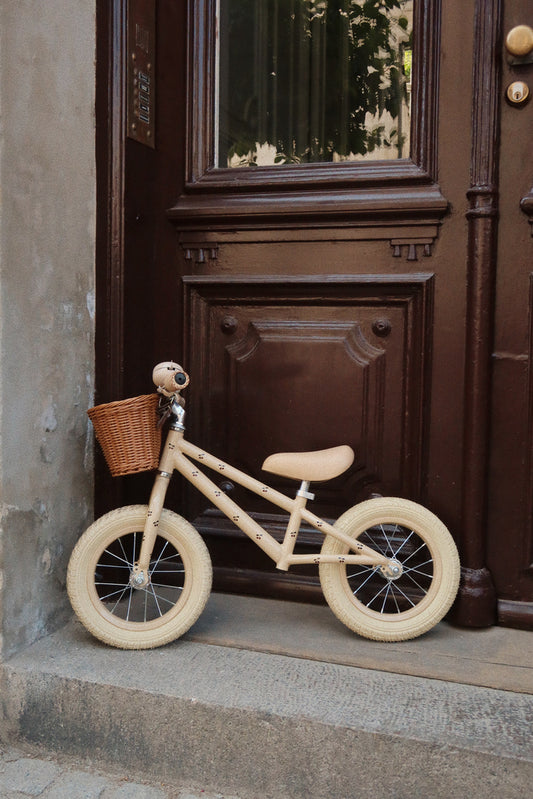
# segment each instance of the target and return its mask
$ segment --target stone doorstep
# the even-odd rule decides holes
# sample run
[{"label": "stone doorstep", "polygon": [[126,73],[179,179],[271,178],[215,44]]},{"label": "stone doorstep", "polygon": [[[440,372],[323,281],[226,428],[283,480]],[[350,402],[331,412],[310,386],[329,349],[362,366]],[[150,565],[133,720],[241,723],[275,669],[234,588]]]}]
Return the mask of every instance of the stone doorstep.
[{"label": "stone doorstep", "polygon": [[423,636],[409,641],[383,643],[360,638],[338,621],[327,606],[212,593],[206,609],[187,636],[187,640],[344,665],[472,685],[533,694],[533,634],[527,631],[496,627],[485,629],[465,629],[443,622]]},{"label": "stone doorstep", "polygon": [[[57,633],[41,641],[2,665],[3,735],[78,757],[183,784],[202,784],[208,791],[237,794],[249,799],[364,799],[368,797],[465,797],[479,794],[479,787],[504,799],[526,799],[533,780],[532,695],[523,693],[319,660],[191,640],[203,634],[195,626],[188,638],[149,652],[125,652],[102,646],[89,637],[76,621]],[[213,599],[203,625],[229,607],[240,607],[248,621],[266,609],[258,602],[219,596]],[[299,606],[311,628],[324,609]],[[271,617],[284,610],[289,617],[294,603],[278,603],[271,607]]]}]

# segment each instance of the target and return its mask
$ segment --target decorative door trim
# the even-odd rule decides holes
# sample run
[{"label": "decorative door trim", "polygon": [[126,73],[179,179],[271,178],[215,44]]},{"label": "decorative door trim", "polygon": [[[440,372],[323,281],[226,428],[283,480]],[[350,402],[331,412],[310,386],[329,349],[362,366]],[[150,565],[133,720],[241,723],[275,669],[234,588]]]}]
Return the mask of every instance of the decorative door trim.
[{"label": "decorative door trim", "polygon": [[[239,231],[262,230],[279,231],[282,236],[286,227],[296,230],[321,227],[327,239],[332,229],[360,225],[384,235],[375,237],[390,240],[400,238],[409,245],[421,236],[413,231],[424,227],[424,239],[431,244],[436,237],[439,225],[449,206],[437,183],[437,137],[441,0],[417,0],[415,7],[415,49],[413,86],[411,158],[390,162],[295,165],[232,169],[214,168],[216,33],[216,0],[189,0],[189,83],[187,115],[187,135],[186,180],[184,192],[168,211],[168,216],[185,238],[191,232],[232,230],[238,241]],[[404,233],[392,236],[382,227],[384,223],[401,228]]]}]

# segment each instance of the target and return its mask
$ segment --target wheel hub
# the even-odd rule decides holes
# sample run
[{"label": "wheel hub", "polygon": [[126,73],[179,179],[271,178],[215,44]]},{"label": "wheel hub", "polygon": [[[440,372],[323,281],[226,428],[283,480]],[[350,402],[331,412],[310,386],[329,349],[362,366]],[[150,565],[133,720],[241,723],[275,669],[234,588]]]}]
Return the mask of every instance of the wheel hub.
[{"label": "wheel hub", "polygon": [[401,563],[399,561],[392,559],[387,564],[380,567],[380,569],[382,576],[389,580],[396,580],[400,578],[403,572],[403,568]]},{"label": "wheel hub", "polygon": [[129,583],[133,588],[139,590],[145,588],[149,585],[150,581],[150,573],[145,574],[145,572],[134,568],[130,574]]}]

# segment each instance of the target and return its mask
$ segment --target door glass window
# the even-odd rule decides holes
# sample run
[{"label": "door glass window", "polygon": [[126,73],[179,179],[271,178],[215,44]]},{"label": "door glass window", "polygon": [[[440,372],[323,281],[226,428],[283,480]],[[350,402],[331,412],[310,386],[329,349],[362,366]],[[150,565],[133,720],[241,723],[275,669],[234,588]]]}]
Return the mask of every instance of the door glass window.
[{"label": "door glass window", "polygon": [[410,110],[413,0],[220,0],[218,14],[216,134],[217,151],[215,163],[219,168],[407,158],[410,151]]}]

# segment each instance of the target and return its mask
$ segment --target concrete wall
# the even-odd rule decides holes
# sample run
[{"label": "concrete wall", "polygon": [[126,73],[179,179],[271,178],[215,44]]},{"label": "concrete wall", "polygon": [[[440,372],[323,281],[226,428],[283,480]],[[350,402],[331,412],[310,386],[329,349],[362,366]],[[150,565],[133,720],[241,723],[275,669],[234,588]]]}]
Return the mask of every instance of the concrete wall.
[{"label": "concrete wall", "polygon": [[0,555],[0,657],[5,657],[62,624],[70,613],[65,591],[65,572],[72,545],[92,517],[92,445],[85,409],[91,404],[93,391],[95,199],[94,127],[95,35],[95,0],[0,0]]}]

